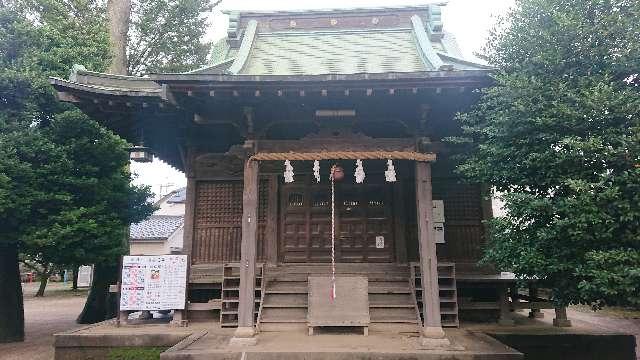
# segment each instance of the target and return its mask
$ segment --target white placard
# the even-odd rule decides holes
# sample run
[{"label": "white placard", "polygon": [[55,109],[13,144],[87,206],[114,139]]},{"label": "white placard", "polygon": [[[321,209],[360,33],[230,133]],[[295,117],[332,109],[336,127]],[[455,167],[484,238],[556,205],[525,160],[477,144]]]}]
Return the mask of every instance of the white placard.
[{"label": "white placard", "polygon": [[78,268],[77,286],[80,287],[90,287],[91,285],[92,280],[93,266],[87,265],[83,265]]},{"label": "white placard", "polygon": [[159,256],[123,256],[120,301],[120,310],[162,310],[185,309],[185,299],[188,259],[187,255],[163,255]]},{"label": "white placard", "polygon": [[379,249],[383,249],[384,247],[384,236],[377,236],[375,237],[376,243],[376,248]]}]

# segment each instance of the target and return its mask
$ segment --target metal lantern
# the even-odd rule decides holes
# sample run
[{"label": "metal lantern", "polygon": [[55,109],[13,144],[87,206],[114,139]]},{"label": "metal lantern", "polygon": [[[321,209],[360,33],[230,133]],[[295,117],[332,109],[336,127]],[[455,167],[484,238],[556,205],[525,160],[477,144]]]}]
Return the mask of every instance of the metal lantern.
[{"label": "metal lantern", "polygon": [[343,180],[344,178],[344,171],[342,167],[338,165],[334,165],[331,169],[331,177],[335,182],[339,182]]},{"label": "metal lantern", "polygon": [[153,158],[153,152],[149,149],[141,144],[133,147],[129,149],[130,160],[132,161],[144,163],[152,162]]}]

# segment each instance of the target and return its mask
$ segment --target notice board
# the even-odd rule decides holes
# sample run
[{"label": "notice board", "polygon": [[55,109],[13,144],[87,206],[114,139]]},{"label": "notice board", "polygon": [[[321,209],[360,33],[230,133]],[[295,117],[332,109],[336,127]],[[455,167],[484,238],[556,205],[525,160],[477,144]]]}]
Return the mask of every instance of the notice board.
[{"label": "notice board", "polygon": [[185,298],[187,277],[188,255],[141,256],[123,256],[121,274],[120,310],[162,310],[185,309]]}]

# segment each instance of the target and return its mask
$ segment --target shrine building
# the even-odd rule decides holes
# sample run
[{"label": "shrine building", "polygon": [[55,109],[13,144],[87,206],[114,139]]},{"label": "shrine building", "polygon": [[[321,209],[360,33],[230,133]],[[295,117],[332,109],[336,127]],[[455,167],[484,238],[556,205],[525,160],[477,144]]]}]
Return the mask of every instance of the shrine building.
[{"label": "shrine building", "polygon": [[[482,222],[493,216],[486,185],[466,183],[457,175],[451,147],[444,139],[462,133],[455,114],[466,110],[480,98],[477,90],[491,85],[491,68],[463,57],[453,35],[443,29],[440,4],[413,7],[269,12],[228,12],[230,20],[227,36],[213,47],[211,64],[187,73],[167,73],[136,77],[92,72],[76,65],[68,79],[50,79],[61,100],[68,102],[133,144],[132,160],[149,161],[151,153],[187,175],[183,252],[190,256],[187,320],[204,319],[235,329],[234,341],[247,344],[259,342],[262,332],[313,331],[323,327],[352,326],[380,333],[412,332],[429,342],[446,342],[444,327],[458,327],[461,320],[509,322],[508,288],[515,283],[489,266],[479,266],[487,236]],[[330,308],[334,302],[349,309]]]}]

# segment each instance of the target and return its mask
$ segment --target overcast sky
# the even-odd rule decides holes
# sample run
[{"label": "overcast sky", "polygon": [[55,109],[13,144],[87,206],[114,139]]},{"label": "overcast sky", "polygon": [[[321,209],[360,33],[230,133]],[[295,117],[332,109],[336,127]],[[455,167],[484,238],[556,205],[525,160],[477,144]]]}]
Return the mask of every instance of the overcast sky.
[{"label": "overcast sky", "polygon": [[[503,14],[513,5],[514,0],[450,0],[443,10],[443,22],[445,30],[455,35],[464,54],[469,57],[482,48],[489,31],[495,22],[496,16]],[[222,14],[220,10],[274,10],[352,8],[357,7],[396,6],[425,4],[431,2],[440,3],[443,1],[377,0],[325,0],[321,1],[303,0],[224,0],[212,14],[208,37],[213,40],[225,36],[228,22],[228,17]],[[131,169],[137,176],[133,183],[150,185],[154,194],[165,194],[169,191],[176,188],[186,186],[186,180],[184,174],[157,159],[151,163],[131,163]]]}]

